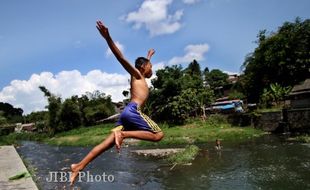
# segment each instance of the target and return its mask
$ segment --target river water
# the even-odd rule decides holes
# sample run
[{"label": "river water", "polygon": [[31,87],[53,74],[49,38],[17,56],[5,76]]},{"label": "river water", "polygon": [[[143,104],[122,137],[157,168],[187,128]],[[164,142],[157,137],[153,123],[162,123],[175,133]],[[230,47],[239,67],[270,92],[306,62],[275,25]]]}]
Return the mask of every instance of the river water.
[{"label": "river water", "polygon": [[[72,189],[87,189],[91,190],[114,189],[175,189],[179,190],[186,189],[268,189],[310,189],[310,144],[294,143],[285,141],[280,137],[267,135],[256,139],[241,143],[222,142],[223,148],[219,151],[214,149],[214,143],[199,145],[201,150],[195,160],[193,160],[192,165],[178,165],[174,167],[163,159],[140,156],[130,152],[136,147],[129,147],[123,148],[120,155],[112,149],[95,159],[86,169]],[[29,166],[34,168],[36,174],[35,179],[40,189],[69,189],[68,183],[69,173],[64,169],[72,163],[78,161],[82,158],[91,150],[91,147],[62,147],[52,146],[35,142],[23,141],[17,149],[20,154]]]}]

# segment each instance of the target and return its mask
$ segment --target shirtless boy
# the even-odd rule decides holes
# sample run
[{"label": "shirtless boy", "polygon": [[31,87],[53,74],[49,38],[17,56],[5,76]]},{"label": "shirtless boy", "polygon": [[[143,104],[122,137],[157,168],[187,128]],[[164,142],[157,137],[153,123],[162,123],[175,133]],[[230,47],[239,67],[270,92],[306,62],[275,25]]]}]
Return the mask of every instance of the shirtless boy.
[{"label": "shirtless boy", "polygon": [[131,76],[131,101],[125,108],[121,114],[119,119],[116,124],[116,128],[112,130],[111,134],[101,143],[93,148],[84,159],[83,159],[78,163],[71,165],[71,171],[72,171],[70,179],[71,185],[73,184],[80,171],[84,169],[88,163],[89,163],[99,155],[115,145],[117,150],[120,150],[124,138],[133,138],[157,142],[161,140],[164,135],[158,125],[147,116],[141,112],[141,107],[143,107],[149,95],[149,90],[145,78],[150,78],[152,75],[152,65],[150,61],[151,58],[155,52],[152,48],[148,51],[147,58],[141,57],[137,58],[135,62],[135,67],[132,66],[124,57],[113,41],[109,33],[108,29],[101,21],[97,21],[97,28],[102,36],[106,41],[109,47],[119,62]]}]

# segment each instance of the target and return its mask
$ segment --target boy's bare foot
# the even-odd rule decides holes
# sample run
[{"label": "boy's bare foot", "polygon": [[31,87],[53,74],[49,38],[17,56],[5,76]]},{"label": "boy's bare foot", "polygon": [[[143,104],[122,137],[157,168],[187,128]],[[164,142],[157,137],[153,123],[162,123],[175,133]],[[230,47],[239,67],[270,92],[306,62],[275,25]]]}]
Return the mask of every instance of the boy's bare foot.
[{"label": "boy's bare foot", "polygon": [[72,171],[70,178],[70,185],[71,187],[74,183],[79,174],[80,168],[79,170],[78,164],[72,164],[71,167],[71,173]]},{"label": "boy's bare foot", "polygon": [[118,153],[120,150],[123,139],[123,137],[121,131],[114,131],[115,141],[116,146]]}]

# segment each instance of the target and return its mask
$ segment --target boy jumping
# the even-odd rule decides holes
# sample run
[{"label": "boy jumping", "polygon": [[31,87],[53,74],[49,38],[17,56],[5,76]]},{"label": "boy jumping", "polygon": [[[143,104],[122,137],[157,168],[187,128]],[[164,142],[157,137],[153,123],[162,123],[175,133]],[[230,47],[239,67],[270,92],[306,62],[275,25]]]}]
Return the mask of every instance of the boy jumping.
[{"label": "boy jumping", "polygon": [[133,138],[157,142],[161,140],[164,135],[158,125],[147,116],[141,112],[141,107],[143,107],[149,95],[149,89],[147,84],[145,78],[150,78],[152,75],[152,65],[150,61],[151,58],[155,52],[153,49],[148,50],[147,58],[142,57],[138,57],[135,62],[135,67],[132,66],[124,57],[113,41],[109,33],[108,29],[101,21],[97,21],[97,28],[102,36],[106,41],[109,47],[119,62],[131,76],[131,90],[130,88],[131,96],[131,101],[125,108],[121,114],[116,124],[116,128],[112,130],[111,134],[101,143],[93,148],[79,163],[73,164],[71,166],[71,172],[70,183],[72,186],[80,171],[84,169],[88,163],[89,163],[99,155],[115,145],[117,150],[119,152],[124,138]]}]

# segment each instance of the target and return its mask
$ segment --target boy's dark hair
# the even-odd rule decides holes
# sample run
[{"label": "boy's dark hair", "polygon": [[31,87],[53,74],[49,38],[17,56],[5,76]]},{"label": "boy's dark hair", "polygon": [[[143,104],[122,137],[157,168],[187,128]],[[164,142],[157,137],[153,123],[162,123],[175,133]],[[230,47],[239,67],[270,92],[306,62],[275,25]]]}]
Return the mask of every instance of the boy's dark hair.
[{"label": "boy's dark hair", "polygon": [[142,65],[147,63],[150,61],[144,57],[138,57],[135,61],[135,67],[138,69],[140,69]]}]

